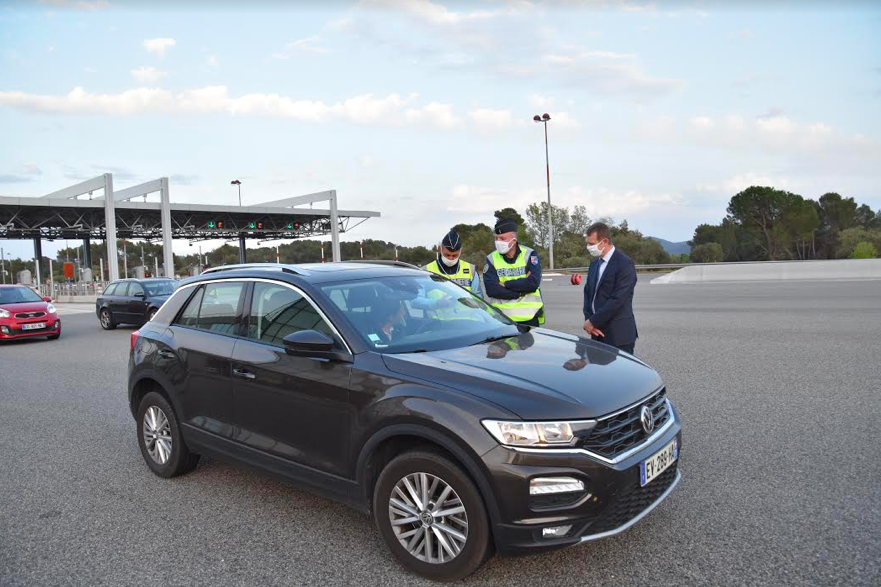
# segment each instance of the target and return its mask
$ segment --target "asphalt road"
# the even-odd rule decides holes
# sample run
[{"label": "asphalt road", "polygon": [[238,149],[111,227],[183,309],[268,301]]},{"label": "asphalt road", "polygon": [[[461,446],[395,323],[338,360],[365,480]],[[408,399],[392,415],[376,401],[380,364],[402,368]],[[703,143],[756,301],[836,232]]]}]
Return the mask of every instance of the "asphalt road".
[{"label": "asphalt road", "polygon": [[[881,282],[772,283],[652,286],[641,278],[635,297],[640,334],[635,352],[660,372],[683,417],[682,483],[664,504],[632,529],[617,537],[562,551],[523,558],[494,558],[465,583],[472,585],[847,585],[881,586]],[[59,341],[19,343],[0,347],[0,585],[245,585],[413,585],[431,584],[403,571],[387,552],[368,517],[265,476],[205,458],[194,473],[168,481],[153,476],[142,461],[124,394],[130,327],[104,333],[92,313],[63,314],[64,333]],[[580,332],[581,290],[557,281],[544,285],[550,328]]]}]

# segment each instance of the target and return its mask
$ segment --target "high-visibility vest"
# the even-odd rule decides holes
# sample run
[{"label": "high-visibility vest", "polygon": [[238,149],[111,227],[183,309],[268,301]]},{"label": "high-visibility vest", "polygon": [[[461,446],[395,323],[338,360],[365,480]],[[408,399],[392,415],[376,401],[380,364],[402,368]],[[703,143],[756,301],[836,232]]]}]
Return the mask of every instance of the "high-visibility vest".
[{"label": "high-visibility vest", "polygon": [[424,268],[428,271],[443,276],[470,291],[472,290],[472,280],[475,273],[475,269],[473,265],[461,259],[460,258],[457,272],[453,274],[446,273],[439,268],[437,260],[431,262]]},{"label": "high-visibility vest", "polygon": [[[460,259],[457,272],[453,274],[449,274],[441,271],[436,260],[426,265],[425,269],[430,272],[446,277],[455,283],[461,286],[468,291],[472,291],[472,280],[475,273],[475,269],[473,265],[465,261]],[[476,319],[469,311],[467,315],[463,315],[458,312],[456,306],[445,308],[436,308],[428,312],[436,318],[442,320],[468,319],[472,321]],[[442,293],[435,290],[427,294],[428,298],[437,299],[443,297]]]},{"label": "high-visibility vest", "polygon": [[[540,288],[533,292],[524,294],[516,299],[501,299],[489,297],[489,302],[511,319],[518,322],[524,322],[532,319],[544,308]],[[520,251],[514,262],[510,263],[497,251],[487,256],[487,263],[495,268],[500,283],[512,280],[524,278],[527,272],[527,261],[534,252],[529,247],[520,246]],[[539,317],[539,324],[543,324],[545,320],[543,311]]]}]

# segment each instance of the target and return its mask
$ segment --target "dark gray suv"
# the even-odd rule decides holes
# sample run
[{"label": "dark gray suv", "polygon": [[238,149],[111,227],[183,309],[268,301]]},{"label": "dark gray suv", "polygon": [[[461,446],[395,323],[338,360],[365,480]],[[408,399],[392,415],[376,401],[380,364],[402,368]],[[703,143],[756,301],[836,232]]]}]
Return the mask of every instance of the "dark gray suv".
[{"label": "dark gray suv", "polygon": [[194,469],[201,454],[252,466],[369,513],[392,554],[407,569],[436,580],[457,580],[473,572],[496,550],[506,554],[526,553],[580,544],[624,532],[660,504],[680,481],[681,422],[657,373],[635,357],[604,344],[547,329],[518,325],[478,297],[443,277],[410,267],[360,263],[221,267],[184,282],[150,322],[131,335],[128,400],[137,425],[137,440],[146,465],[159,476],[171,477]]}]

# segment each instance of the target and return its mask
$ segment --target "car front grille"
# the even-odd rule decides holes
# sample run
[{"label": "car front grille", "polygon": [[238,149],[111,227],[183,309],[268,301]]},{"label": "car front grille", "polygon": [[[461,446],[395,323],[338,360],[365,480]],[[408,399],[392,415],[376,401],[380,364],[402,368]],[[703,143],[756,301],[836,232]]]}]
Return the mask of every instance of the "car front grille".
[{"label": "car front grille", "polygon": [[670,417],[667,401],[666,389],[664,387],[661,391],[640,403],[610,418],[600,420],[581,444],[583,448],[606,458],[612,459],[645,441],[651,435],[643,429],[640,417],[642,407],[646,405],[651,409],[654,420],[653,432],[665,424]]},{"label": "car front grille", "polygon": [[674,462],[671,466],[648,484],[642,487],[637,487],[627,493],[618,496],[616,501],[602,517],[590,525],[588,529],[588,534],[596,534],[612,530],[625,524],[634,518],[654,503],[674,482],[676,475],[678,462]]},{"label": "car front grille", "polygon": [[40,311],[36,311],[32,312],[26,312],[16,313],[14,317],[21,319],[25,319],[36,318],[44,316],[46,312]]}]

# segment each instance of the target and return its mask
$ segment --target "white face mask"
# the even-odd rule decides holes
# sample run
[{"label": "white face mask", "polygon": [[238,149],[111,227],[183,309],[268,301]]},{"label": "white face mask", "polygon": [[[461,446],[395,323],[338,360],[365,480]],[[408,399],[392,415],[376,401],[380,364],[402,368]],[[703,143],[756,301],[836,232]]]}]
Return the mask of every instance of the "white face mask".
[{"label": "white face mask", "polygon": [[602,255],[602,251],[600,249],[599,243],[594,245],[588,244],[587,249],[589,253],[592,257],[599,257]]},{"label": "white face mask", "polygon": [[515,241],[516,240],[507,241],[495,240],[495,246],[498,252],[503,255],[510,251]]},{"label": "white face mask", "polygon": [[442,261],[444,265],[448,267],[452,267],[456,265],[459,261],[459,256],[455,259],[449,259],[445,256],[441,254],[440,256]]}]

